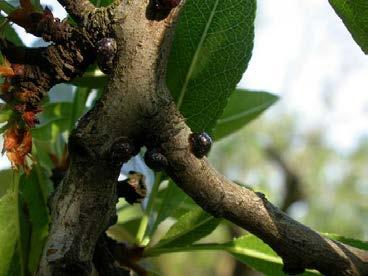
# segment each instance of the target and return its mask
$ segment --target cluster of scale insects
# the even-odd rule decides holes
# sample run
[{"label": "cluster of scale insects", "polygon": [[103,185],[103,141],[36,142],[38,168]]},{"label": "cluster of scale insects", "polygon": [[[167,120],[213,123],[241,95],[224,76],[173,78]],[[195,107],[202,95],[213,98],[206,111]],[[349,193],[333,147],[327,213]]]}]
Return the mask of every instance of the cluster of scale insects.
[{"label": "cluster of scale insects", "polygon": [[[126,201],[131,204],[138,203],[142,201],[146,195],[146,187],[144,177],[142,174],[135,172],[130,172],[127,179],[118,183],[117,188],[117,193],[118,197],[125,198]],[[120,166],[129,160],[131,156],[137,155],[141,146],[135,145],[133,141],[129,141],[122,138],[117,140],[112,147],[109,156],[112,163]],[[196,157],[200,159],[208,154],[212,145],[212,139],[208,134],[204,132],[194,133],[190,134],[188,139],[190,152]],[[144,161],[148,167],[155,171],[163,171],[168,167],[169,163],[161,148],[159,147],[148,147],[144,155]]]},{"label": "cluster of scale insects", "polygon": [[[189,137],[189,145],[191,153],[195,156],[200,159],[207,155],[211,148],[212,144],[212,140],[210,136],[205,132],[201,132],[199,133],[192,133]],[[161,171],[167,168],[168,164],[168,160],[167,159],[160,148],[148,148],[145,154],[144,158],[146,165],[155,171]]]}]

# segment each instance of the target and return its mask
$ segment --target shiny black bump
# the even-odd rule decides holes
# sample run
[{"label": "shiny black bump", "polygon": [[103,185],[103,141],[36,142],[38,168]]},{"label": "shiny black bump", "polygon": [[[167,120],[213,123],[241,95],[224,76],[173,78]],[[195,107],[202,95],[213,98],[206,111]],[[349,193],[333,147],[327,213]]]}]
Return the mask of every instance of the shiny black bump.
[{"label": "shiny black bump", "polygon": [[202,132],[200,133],[192,133],[189,137],[189,142],[191,151],[197,158],[201,158],[207,155],[209,152],[211,148],[212,144],[212,139],[206,132]]},{"label": "shiny black bump", "polygon": [[159,149],[154,148],[152,149],[148,149],[145,154],[144,156],[144,160],[147,166],[151,168],[152,170],[157,171],[161,171],[165,169],[168,165],[168,162],[165,156],[161,153]]},{"label": "shiny black bump", "polygon": [[136,151],[136,148],[132,142],[127,140],[123,138],[121,138],[116,141],[115,141],[111,147],[109,157],[113,164],[121,165],[129,160],[133,156]]},{"label": "shiny black bump", "polygon": [[154,0],[154,5],[155,9],[160,11],[161,10],[170,10],[178,6],[181,1],[182,0]]},{"label": "shiny black bump", "polygon": [[106,74],[110,74],[112,72],[115,56],[116,55],[117,47],[115,39],[111,38],[104,38],[97,42],[97,62],[99,67],[102,72]]}]

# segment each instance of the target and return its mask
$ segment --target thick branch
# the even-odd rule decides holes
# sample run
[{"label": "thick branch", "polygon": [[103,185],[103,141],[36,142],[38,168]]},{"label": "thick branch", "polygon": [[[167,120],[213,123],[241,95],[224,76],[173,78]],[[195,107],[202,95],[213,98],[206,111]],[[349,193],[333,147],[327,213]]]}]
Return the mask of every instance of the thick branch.
[{"label": "thick branch", "polygon": [[92,270],[92,257],[98,237],[114,222],[116,198],[116,184],[120,169],[121,162],[127,161],[136,150],[120,158],[113,158],[120,148],[117,144],[121,142],[132,143],[133,147],[139,149],[143,129],[140,127],[143,123],[142,111],[148,98],[147,91],[157,91],[156,71],[160,45],[167,26],[172,18],[159,22],[148,21],[145,16],[147,1],[123,1],[124,9],[120,7],[116,10],[116,22],[115,29],[118,52],[116,63],[119,64],[112,74],[102,99],[80,122],[78,128],[69,141],[71,161],[65,180],[60,185],[53,201],[53,219],[49,237],[45,247],[38,275],[73,275],[76,271],[82,275],[89,275]]},{"label": "thick branch", "polygon": [[121,5],[114,11],[116,18],[114,28],[118,50],[115,69],[111,76],[103,97],[96,107],[82,119],[70,142],[71,152],[71,164],[64,182],[59,187],[53,203],[53,220],[49,238],[45,247],[39,275],[57,275],[90,274],[92,270],[92,257],[98,237],[114,221],[116,194],[116,183],[121,163],[127,160],[137,150],[125,150],[126,154],[118,158],[114,158],[116,149],[129,148],[121,145],[127,143],[138,149],[142,144],[149,146],[155,144],[161,146],[169,162],[168,174],[201,206],[213,215],[226,218],[258,236],[272,247],[285,261],[285,271],[292,273],[299,272],[306,268],[315,268],[326,274],[333,275],[368,275],[368,253],[323,238],[319,234],[295,221],[269,203],[262,194],[258,194],[234,184],[215,171],[206,159],[198,159],[189,151],[188,140],[190,130],[177,110],[165,85],[165,68],[172,35],[172,21],[175,17],[175,11],[164,21],[147,21],[146,14],[148,1],[137,1],[123,0]]}]

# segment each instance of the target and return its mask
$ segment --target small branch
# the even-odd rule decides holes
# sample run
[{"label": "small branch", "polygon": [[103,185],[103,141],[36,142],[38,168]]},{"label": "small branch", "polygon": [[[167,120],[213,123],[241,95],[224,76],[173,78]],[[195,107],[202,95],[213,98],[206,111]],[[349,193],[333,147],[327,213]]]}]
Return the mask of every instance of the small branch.
[{"label": "small branch", "polygon": [[9,61],[11,63],[21,64],[38,65],[45,62],[45,60],[42,62],[40,60],[44,56],[46,51],[46,47],[33,48],[29,48],[24,46],[17,46],[15,45],[11,42],[2,38],[0,38],[0,49],[2,53]]},{"label": "small branch", "polygon": [[[157,127],[157,122],[161,122],[160,126],[153,130],[161,139],[170,167],[167,172],[182,189],[188,194],[203,208],[208,212],[217,217],[222,217],[238,225],[257,236],[273,248],[284,261],[284,271],[291,274],[303,272],[305,268],[316,269],[327,275],[366,275],[368,271],[368,252],[354,248],[326,239],[311,229],[297,222],[268,202],[264,195],[236,185],[217,172],[208,162],[206,158],[198,159],[191,153],[188,138],[191,132],[180,115],[175,110],[175,105],[172,103],[171,107],[161,108],[162,114],[156,116],[149,124]],[[175,135],[167,135],[175,129],[182,129]]]},{"label": "small branch", "polygon": [[90,14],[94,12],[95,12],[96,8],[89,0],[81,0],[77,1],[71,0],[58,0],[59,3],[65,8],[69,15],[71,15],[76,22],[83,24],[87,21]]},{"label": "small branch", "polygon": [[121,0],[117,0],[113,2],[110,6],[106,7],[96,8],[90,1],[86,0],[77,1],[63,0],[58,0],[60,4],[64,6],[68,13],[78,22],[81,27],[85,28],[92,37],[97,41],[105,37],[114,37],[114,31],[112,27],[116,22],[115,14],[115,10],[120,4]]},{"label": "small branch", "polygon": [[39,11],[35,10],[33,6],[23,3],[20,7],[9,14],[7,18],[10,21],[15,23],[24,28],[27,32],[39,37],[41,37],[46,41],[53,41],[59,43],[66,42],[70,37],[74,29],[70,24],[65,21],[60,21],[60,19],[54,17],[51,11],[46,7],[44,11]]},{"label": "small branch", "polygon": [[[14,93],[6,93],[3,97],[16,97],[24,103],[30,103],[36,107],[51,87],[60,82],[66,82],[83,73],[86,69],[88,65],[94,61],[95,55],[93,45],[90,44],[88,39],[83,39],[82,35],[78,41],[70,40],[64,45],[58,44],[40,48],[29,48],[16,46],[10,42],[2,39],[0,41],[0,48],[4,55],[10,60],[15,76],[11,78],[11,85],[15,88]],[[4,99],[8,102],[11,99]]]}]

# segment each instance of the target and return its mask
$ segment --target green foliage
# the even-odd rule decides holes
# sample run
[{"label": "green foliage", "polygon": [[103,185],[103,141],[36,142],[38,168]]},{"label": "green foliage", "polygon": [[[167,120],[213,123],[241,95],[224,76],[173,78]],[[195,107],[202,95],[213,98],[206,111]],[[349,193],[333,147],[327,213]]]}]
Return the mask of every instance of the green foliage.
[{"label": "green foliage", "polygon": [[4,123],[8,121],[10,118],[12,114],[12,111],[8,109],[4,110],[1,110],[0,108],[0,123]]},{"label": "green foliage", "polygon": [[[17,200],[18,195],[16,192],[9,190],[5,195],[0,198],[0,241],[1,239],[0,248],[0,275],[16,275],[15,272],[11,274],[9,272],[11,268],[15,269],[14,265],[17,264],[20,271],[15,271],[20,273],[18,274],[23,276],[24,265],[19,266],[25,262],[20,261],[20,255],[19,253],[21,245],[19,240],[19,222],[17,216],[16,217],[18,207]],[[15,261],[17,256],[18,262]]]},{"label": "green foliage", "polygon": [[[240,261],[246,264],[260,272],[270,275],[280,276],[285,275],[282,271],[282,266],[283,266],[281,258],[267,245],[264,242],[253,235],[246,235],[239,238],[224,245],[224,250],[230,253],[236,258]],[[307,272],[302,275],[319,274],[315,273]]]},{"label": "green foliage", "polygon": [[92,72],[88,72],[81,77],[78,77],[72,81],[72,84],[80,87],[97,88],[103,88],[106,84],[107,80],[107,76],[105,75],[96,75]]},{"label": "green foliage", "polygon": [[31,275],[35,273],[37,269],[45,240],[48,234],[49,217],[46,199],[48,195],[46,187],[47,183],[46,178],[41,168],[37,167],[29,176],[22,175],[19,180],[15,177],[8,179],[7,182],[13,181],[13,185],[7,191],[0,199],[0,275]]},{"label": "green foliage", "polygon": [[181,216],[178,220],[168,231],[159,242],[148,250],[154,250],[166,248],[177,247],[189,246],[195,242],[208,235],[218,226],[221,220],[210,215],[199,208],[196,208]]},{"label": "green foliage", "polygon": [[256,5],[255,0],[212,0],[204,1],[188,0],[182,10],[176,31],[167,71],[167,84],[182,114],[187,118],[187,122],[193,131],[211,131],[224,108],[230,95],[234,90],[249,62],[253,46],[255,9]]},{"label": "green foliage", "polygon": [[343,21],[346,26],[352,35],[354,39],[361,48],[365,54],[368,54],[368,2],[365,0],[356,0],[352,1],[346,0],[328,0],[336,12]]},{"label": "green foliage", "polygon": [[[3,11],[8,14],[15,10],[15,7],[11,4],[8,2],[10,1],[0,0],[0,10]],[[1,18],[3,18],[2,16]]]},{"label": "green foliage", "polygon": [[90,0],[90,2],[94,4],[94,5],[98,7],[103,6],[107,6],[113,2],[115,0]]},{"label": "green foliage", "polygon": [[351,246],[357,248],[368,251],[368,242],[350,238],[345,237],[340,235],[329,233],[323,233],[322,235],[330,239],[338,241]]},{"label": "green foliage", "polygon": [[156,230],[159,224],[166,219],[170,217],[177,219],[185,213],[196,206],[197,206],[190,197],[186,195],[174,182],[170,180],[166,188],[159,191],[154,205],[153,207],[156,212],[152,225],[149,229],[149,234],[153,234]]},{"label": "green foliage", "polygon": [[46,172],[40,166],[36,165],[29,176],[22,175],[20,179],[20,190],[24,198],[24,201],[28,210],[28,218],[31,225],[30,238],[30,246],[28,260],[28,268],[30,272],[35,272],[38,267],[44,244],[48,235],[49,217],[47,204],[48,192],[50,184]]},{"label": "green foliage", "polygon": [[249,91],[242,89],[237,89],[230,97],[226,107],[222,116],[218,120],[213,135],[215,140],[218,140],[236,131],[254,119],[278,100],[278,97],[272,94],[265,92],[261,92]]},{"label": "green foliage", "polygon": [[[1,15],[0,16],[0,23],[2,35],[4,37],[6,37],[6,39],[12,42],[17,45],[23,45],[23,44],[19,36],[15,31],[14,29],[6,19],[6,18]],[[1,1],[0,4],[0,10],[7,10],[6,6],[8,6],[13,7],[3,1]]]},{"label": "green foliage", "polygon": [[39,117],[40,119],[40,124],[36,128],[32,129],[32,134],[33,138],[43,141],[55,141],[58,135],[63,132],[70,129],[71,120],[71,116],[73,108],[73,104],[69,102],[57,102],[55,103],[49,103],[44,105],[43,111]]},{"label": "green foliage", "polygon": [[9,169],[4,169],[6,170],[0,170],[0,184],[1,182],[0,189],[0,198],[7,193],[8,189],[10,188],[13,181],[15,182],[18,181],[18,176],[13,170]]}]

